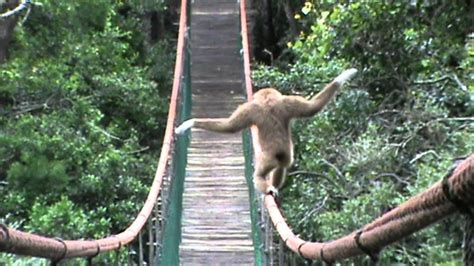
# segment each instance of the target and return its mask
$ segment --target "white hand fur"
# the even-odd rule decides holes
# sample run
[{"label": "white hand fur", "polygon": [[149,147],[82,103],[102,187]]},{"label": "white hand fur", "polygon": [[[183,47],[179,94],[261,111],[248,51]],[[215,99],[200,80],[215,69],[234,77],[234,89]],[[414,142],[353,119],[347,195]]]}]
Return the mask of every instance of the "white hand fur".
[{"label": "white hand fur", "polygon": [[195,119],[190,119],[184,122],[179,126],[175,129],[175,133],[178,134],[182,134],[187,130],[194,126],[195,122]]},{"label": "white hand fur", "polygon": [[357,72],[357,69],[353,68],[349,69],[344,71],[338,76],[333,80],[341,85],[342,85],[346,82],[354,77]]}]

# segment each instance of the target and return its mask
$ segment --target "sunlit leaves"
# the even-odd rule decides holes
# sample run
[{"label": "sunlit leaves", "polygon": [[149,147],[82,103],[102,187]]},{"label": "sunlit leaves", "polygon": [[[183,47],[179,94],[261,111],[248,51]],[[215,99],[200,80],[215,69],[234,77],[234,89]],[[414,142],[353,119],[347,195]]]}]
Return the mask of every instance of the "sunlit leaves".
[{"label": "sunlit leaves", "polygon": [[306,15],[310,12],[312,11],[313,6],[311,2],[305,2],[304,6],[301,10],[304,15]]}]

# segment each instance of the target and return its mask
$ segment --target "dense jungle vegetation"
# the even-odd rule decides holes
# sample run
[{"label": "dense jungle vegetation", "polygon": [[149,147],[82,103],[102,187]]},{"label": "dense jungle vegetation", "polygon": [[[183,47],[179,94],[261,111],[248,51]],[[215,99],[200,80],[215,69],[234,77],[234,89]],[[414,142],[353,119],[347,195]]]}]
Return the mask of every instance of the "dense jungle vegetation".
[{"label": "dense jungle vegetation", "polygon": [[[18,16],[12,39],[8,44],[8,57],[2,57],[3,63],[0,67],[0,222],[31,232],[70,239],[102,237],[120,232],[128,226],[142,206],[155,172],[168,110],[168,95],[171,87],[176,33],[175,1],[118,1],[102,0],[56,1],[42,0],[40,5],[35,5],[26,20],[22,21],[24,13]],[[9,265],[18,259],[0,254],[0,263]],[[19,1],[2,2],[2,11],[16,6]],[[25,259],[16,263],[40,263],[40,259]],[[115,253],[98,260],[107,265],[110,257],[115,258]],[[2,38],[2,52],[6,42]]]},{"label": "dense jungle vegetation", "polygon": [[[296,163],[290,172],[287,185],[282,192],[283,209],[289,223],[302,238],[317,241],[338,238],[359,228],[442,178],[449,170],[456,158],[465,156],[474,152],[474,3],[470,1],[350,1],[315,0],[311,1],[292,0],[279,1],[264,0],[255,2],[258,13],[256,17],[255,55],[259,61],[253,74],[256,87],[273,86],[288,94],[313,95],[343,70],[352,67],[359,69],[358,76],[340,92],[335,101],[315,118],[296,123],[293,128],[296,150]],[[462,265],[462,236],[464,219],[458,214],[383,250],[381,265]],[[350,261],[360,266],[368,258],[360,258]]]}]

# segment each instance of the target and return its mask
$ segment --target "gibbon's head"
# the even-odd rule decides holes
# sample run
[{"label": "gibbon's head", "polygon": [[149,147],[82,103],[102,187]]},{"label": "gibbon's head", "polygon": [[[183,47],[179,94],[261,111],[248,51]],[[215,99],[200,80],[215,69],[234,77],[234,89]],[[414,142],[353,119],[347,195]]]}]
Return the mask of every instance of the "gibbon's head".
[{"label": "gibbon's head", "polygon": [[281,97],[282,95],[280,92],[273,88],[269,87],[265,88],[263,88],[257,91],[254,95],[254,99],[258,101],[268,100],[271,99],[275,99]]}]

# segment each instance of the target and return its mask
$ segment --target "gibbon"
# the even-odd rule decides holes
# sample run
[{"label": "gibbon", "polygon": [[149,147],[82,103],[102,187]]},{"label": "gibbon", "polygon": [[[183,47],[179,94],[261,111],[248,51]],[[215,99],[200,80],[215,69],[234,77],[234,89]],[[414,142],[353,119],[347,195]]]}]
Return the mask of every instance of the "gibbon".
[{"label": "gibbon", "polygon": [[293,162],[293,146],[290,128],[292,119],[310,117],[318,113],[331,99],[342,85],[356,74],[357,69],[350,69],[344,71],[315,96],[308,100],[300,96],[290,96],[284,95],[272,88],[262,89],[255,93],[252,101],[240,105],[229,118],[195,118],[185,121],[175,129],[175,133],[182,134],[189,128],[194,127],[217,132],[228,133],[233,133],[254,125],[258,128],[258,137],[261,147],[261,154],[256,158],[254,176],[254,183],[257,189],[263,193],[277,195],[284,182],[286,170]]}]

